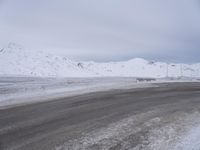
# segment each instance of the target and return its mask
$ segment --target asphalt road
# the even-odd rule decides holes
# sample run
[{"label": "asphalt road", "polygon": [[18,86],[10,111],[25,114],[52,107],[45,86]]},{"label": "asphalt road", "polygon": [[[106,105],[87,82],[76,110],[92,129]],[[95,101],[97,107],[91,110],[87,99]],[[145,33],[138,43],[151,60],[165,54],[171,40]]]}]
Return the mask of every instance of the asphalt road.
[{"label": "asphalt road", "polygon": [[[177,120],[175,116],[179,116],[182,114],[191,114],[195,111],[200,111],[200,83],[166,83],[164,84],[158,84],[158,87],[145,88],[141,89],[116,90],[92,93],[40,103],[21,106],[0,110],[0,150],[40,150],[63,149],[117,149],[126,149],[133,148],[144,142],[144,139],[149,132],[148,130],[171,123]],[[146,125],[147,122],[152,124]],[[151,123],[152,119],[155,123]]]}]

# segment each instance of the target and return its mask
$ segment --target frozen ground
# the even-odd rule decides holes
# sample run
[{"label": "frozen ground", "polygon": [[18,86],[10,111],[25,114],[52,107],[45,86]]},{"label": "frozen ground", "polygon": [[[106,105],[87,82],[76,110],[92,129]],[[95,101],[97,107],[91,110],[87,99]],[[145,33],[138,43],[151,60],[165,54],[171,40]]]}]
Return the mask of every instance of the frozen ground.
[{"label": "frozen ground", "polygon": [[[82,84],[84,86],[93,83],[101,83],[103,91],[90,93],[69,97],[58,97],[52,101],[16,106],[0,109],[0,149],[5,150],[36,150],[40,149],[45,150],[132,150],[199,150],[200,126],[200,84],[196,82],[185,82],[181,81],[160,83],[160,81],[155,81],[152,83],[144,83],[138,86],[144,88],[130,88],[129,86],[138,85],[134,78],[117,78],[113,79],[105,78],[81,79],[74,81],[76,79],[54,79],[28,78],[25,79],[3,78],[4,86],[9,83],[20,85],[29,85],[37,82],[37,86],[29,90],[34,89],[40,85],[46,85],[47,88],[51,82],[57,89],[61,83],[65,85],[64,81],[70,81],[78,85]],[[115,89],[107,90],[103,88],[103,84],[108,82],[115,86]],[[110,89],[111,85],[104,86]],[[58,83],[58,87],[54,85]],[[148,85],[145,88],[143,85]],[[131,85],[130,82],[135,83]]]},{"label": "frozen ground", "polygon": [[32,103],[40,101],[50,100],[52,99],[82,94],[90,92],[104,91],[108,90],[117,89],[123,88],[121,89],[130,88],[135,88],[153,86],[152,84],[147,84],[144,82],[137,83],[139,82],[134,78],[47,78],[25,77],[0,77],[0,106],[7,106],[26,103]]},{"label": "frozen ground", "polygon": [[172,115],[166,114],[166,116],[156,116],[160,112],[153,110],[147,112],[133,116],[128,117],[124,119],[109,125],[105,128],[103,128],[88,133],[78,139],[72,140],[67,142],[63,145],[55,148],[58,150],[94,150],[101,149],[105,150],[109,149],[120,150],[200,150],[200,144],[199,140],[200,136],[200,115],[199,111],[196,111],[188,113],[183,113],[177,112]]},{"label": "frozen ground", "polygon": [[166,78],[161,79],[147,78],[142,78],[120,77],[114,77],[80,78],[52,78],[30,77],[4,77],[0,76],[0,108],[6,107],[14,105],[20,105],[28,103],[32,103],[60,98],[83,94],[85,93],[110,90],[119,89],[139,88],[152,87],[157,86],[153,83],[178,82],[193,82],[193,81],[197,82],[200,81],[196,79],[184,78],[185,79],[170,78],[166,79]]}]

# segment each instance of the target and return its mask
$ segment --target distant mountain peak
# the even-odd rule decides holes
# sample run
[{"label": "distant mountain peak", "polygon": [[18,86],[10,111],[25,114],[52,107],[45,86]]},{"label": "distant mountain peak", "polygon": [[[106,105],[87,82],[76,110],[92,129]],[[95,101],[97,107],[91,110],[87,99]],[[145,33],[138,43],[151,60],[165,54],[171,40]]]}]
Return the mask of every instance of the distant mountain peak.
[{"label": "distant mountain peak", "polygon": [[148,61],[142,58],[134,58],[129,60],[127,61],[130,62],[139,62],[146,63]]},{"label": "distant mountain peak", "polygon": [[12,42],[9,42],[7,46],[8,49],[17,49],[21,50],[24,49],[22,45]]},{"label": "distant mountain peak", "polygon": [[23,53],[24,49],[24,47],[20,45],[13,42],[8,43],[7,45],[3,46],[0,47],[0,53],[2,54],[6,53],[4,54],[8,53],[6,54],[13,53]]}]

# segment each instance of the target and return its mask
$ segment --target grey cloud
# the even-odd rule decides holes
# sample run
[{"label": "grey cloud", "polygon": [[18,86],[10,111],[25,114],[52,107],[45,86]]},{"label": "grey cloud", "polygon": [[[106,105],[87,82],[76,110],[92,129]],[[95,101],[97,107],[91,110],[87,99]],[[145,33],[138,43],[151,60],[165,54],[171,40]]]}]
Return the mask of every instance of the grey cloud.
[{"label": "grey cloud", "polygon": [[143,57],[149,59],[154,59],[163,61],[190,62],[195,62],[200,61],[199,54],[200,56],[200,21],[199,17],[200,13],[200,4],[198,0],[154,0],[150,1],[146,0],[103,0],[99,1],[89,0],[74,0],[72,1],[66,0],[0,0],[0,43],[5,43],[11,41],[17,42],[33,50],[38,49],[44,49],[55,53],[59,53],[79,59],[84,59],[88,60],[92,59],[101,61],[114,60],[122,60],[134,57]]}]

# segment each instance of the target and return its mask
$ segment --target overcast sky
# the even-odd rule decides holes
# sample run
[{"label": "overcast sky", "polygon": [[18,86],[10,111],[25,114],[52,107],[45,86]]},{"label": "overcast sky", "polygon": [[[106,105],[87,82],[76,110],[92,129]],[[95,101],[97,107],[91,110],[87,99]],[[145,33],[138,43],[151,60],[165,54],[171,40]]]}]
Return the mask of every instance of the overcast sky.
[{"label": "overcast sky", "polygon": [[141,57],[154,60],[178,62],[200,62],[200,0],[0,0],[0,44],[4,44],[10,42],[16,42],[31,50],[35,50],[40,49],[65,55],[76,59],[104,61],[112,60],[124,60],[136,57]]}]

